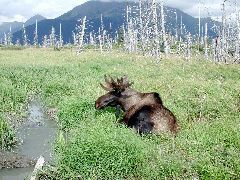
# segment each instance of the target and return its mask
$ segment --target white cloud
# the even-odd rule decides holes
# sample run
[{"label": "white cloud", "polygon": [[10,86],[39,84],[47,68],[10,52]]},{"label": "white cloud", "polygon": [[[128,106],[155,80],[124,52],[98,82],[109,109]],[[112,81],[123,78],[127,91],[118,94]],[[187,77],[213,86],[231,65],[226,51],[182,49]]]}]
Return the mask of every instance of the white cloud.
[{"label": "white cloud", "polygon": [[15,14],[14,16],[6,16],[0,15],[0,24],[3,22],[11,22],[16,21],[21,22],[25,22],[27,19],[23,16],[19,14]]},{"label": "white cloud", "polygon": [[[35,0],[16,0],[12,1],[6,0],[0,0],[0,23],[2,22],[17,21],[25,21],[31,17],[37,14],[39,14],[46,17],[47,18],[53,18],[57,17],[66,12],[70,10],[76,6],[81,4],[87,1],[88,0]],[[21,15],[22,19],[18,17]]]},{"label": "white cloud", "polygon": [[36,6],[32,7],[34,8],[32,9],[34,14],[40,14],[48,18],[53,18],[57,17],[70,10],[76,6],[81,4],[87,1],[88,0],[68,0],[66,3],[66,0],[39,0]]},{"label": "white cloud", "polygon": [[[199,0],[175,0],[164,0],[165,4],[171,7],[177,8],[192,16],[197,17],[199,16]],[[205,16],[204,17],[208,16],[218,17],[222,15],[222,5],[224,0],[200,0],[200,2],[201,16]],[[239,1],[237,0],[227,0],[226,4],[225,2],[226,12],[229,13],[235,11],[235,9],[236,5],[235,3]],[[240,3],[238,4],[239,6],[240,4]]]}]

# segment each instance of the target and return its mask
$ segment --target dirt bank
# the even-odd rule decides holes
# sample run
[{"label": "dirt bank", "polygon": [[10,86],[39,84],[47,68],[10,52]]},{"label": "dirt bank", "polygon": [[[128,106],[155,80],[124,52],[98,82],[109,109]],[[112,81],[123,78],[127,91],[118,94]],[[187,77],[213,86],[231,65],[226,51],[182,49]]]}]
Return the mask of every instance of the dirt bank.
[{"label": "dirt bank", "polygon": [[35,161],[24,156],[22,156],[16,153],[12,152],[11,152],[0,150],[0,169],[5,168],[22,168],[30,166],[34,166],[36,161]]}]

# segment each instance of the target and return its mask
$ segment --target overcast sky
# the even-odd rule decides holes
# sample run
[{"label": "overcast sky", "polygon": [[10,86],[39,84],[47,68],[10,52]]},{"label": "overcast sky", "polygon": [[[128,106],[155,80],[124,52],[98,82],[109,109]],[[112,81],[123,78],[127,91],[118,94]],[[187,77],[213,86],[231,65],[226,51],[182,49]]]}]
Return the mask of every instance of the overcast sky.
[{"label": "overcast sky", "polygon": [[[88,0],[0,0],[0,23],[5,22],[17,21],[24,22],[31,17],[37,14],[39,14],[47,18],[53,18],[57,17],[70,10],[76,6],[82,4]],[[172,7],[177,8],[193,16],[198,17],[198,0],[164,0],[165,5]],[[208,14],[215,17],[221,15],[221,5],[224,0],[200,0],[201,4],[202,14]],[[228,0],[226,1],[232,1],[231,5],[235,3],[232,2],[237,2],[240,0]],[[233,5],[230,9],[234,9]],[[127,0],[122,0],[125,1]]]}]

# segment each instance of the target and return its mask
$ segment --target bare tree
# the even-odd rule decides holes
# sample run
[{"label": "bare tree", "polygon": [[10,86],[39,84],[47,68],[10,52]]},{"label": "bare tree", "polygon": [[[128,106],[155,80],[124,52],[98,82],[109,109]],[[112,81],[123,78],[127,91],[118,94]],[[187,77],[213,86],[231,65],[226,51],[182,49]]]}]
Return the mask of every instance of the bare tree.
[{"label": "bare tree", "polygon": [[11,27],[10,25],[9,31],[7,35],[7,45],[13,45],[12,40],[12,32]]},{"label": "bare tree", "polygon": [[205,32],[204,41],[205,47],[204,45],[205,49],[205,58],[208,59],[208,26],[206,22],[205,27]]},{"label": "bare tree", "polygon": [[237,33],[235,47],[235,54],[234,58],[235,58],[234,62],[236,62],[240,63],[240,11],[237,7],[236,10],[236,15],[237,19],[236,17],[237,25],[237,31],[236,31]]},{"label": "bare tree", "polygon": [[6,33],[4,31],[4,45],[7,46],[8,44],[8,38]]},{"label": "bare tree", "polygon": [[83,48],[83,42],[85,33],[86,23],[86,16],[85,16],[82,21],[82,22],[78,27],[78,35],[77,33],[78,45],[77,54],[81,53]]},{"label": "bare tree", "polygon": [[198,14],[199,12],[198,23],[198,43],[197,41],[198,47],[198,51],[200,51],[200,46],[201,32],[201,5],[200,0],[198,0],[198,12],[199,10]]},{"label": "bare tree", "polygon": [[55,29],[52,25],[50,36],[49,35],[50,45],[51,47],[55,47],[56,43],[56,38]]},{"label": "bare tree", "polygon": [[34,38],[34,46],[37,47],[38,45],[38,24],[37,19],[35,25]]},{"label": "bare tree", "polygon": [[23,42],[23,46],[26,46],[24,47],[28,46],[28,41],[26,31],[25,26],[23,23],[22,32]]},{"label": "bare tree", "polygon": [[157,7],[156,0],[152,0],[152,8],[153,20],[152,18],[153,24],[153,35],[154,41],[153,45],[154,49],[154,56],[158,58],[159,58],[160,55],[159,50],[160,49],[159,44],[159,35],[158,26],[157,21],[158,23],[157,11]]},{"label": "bare tree", "polygon": [[49,43],[50,45],[49,40],[47,35],[44,35],[43,40],[42,46],[45,48],[49,47]]},{"label": "bare tree", "polygon": [[62,29],[62,25],[60,22],[59,29],[59,47],[62,47],[63,46],[63,42]]},{"label": "bare tree", "polygon": [[169,49],[166,37],[165,26],[165,22],[164,11],[163,4],[163,0],[161,0],[161,24],[162,32],[162,36],[164,47],[165,56],[166,55],[168,55],[169,51]]}]

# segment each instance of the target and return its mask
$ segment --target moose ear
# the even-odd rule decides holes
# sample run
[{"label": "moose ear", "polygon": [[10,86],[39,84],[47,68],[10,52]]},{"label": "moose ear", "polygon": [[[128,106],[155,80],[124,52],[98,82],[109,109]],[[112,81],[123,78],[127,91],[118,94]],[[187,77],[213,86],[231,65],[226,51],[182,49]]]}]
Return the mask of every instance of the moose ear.
[{"label": "moose ear", "polygon": [[155,92],[153,93],[154,97],[154,98],[159,104],[163,104],[162,100],[159,94]]},{"label": "moose ear", "polygon": [[102,84],[100,82],[100,85],[103,89],[107,91],[111,91],[111,89],[107,87],[106,87]]},{"label": "moose ear", "polygon": [[107,85],[110,85],[111,83],[108,79],[106,73],[104,76],[104,79]]}]

